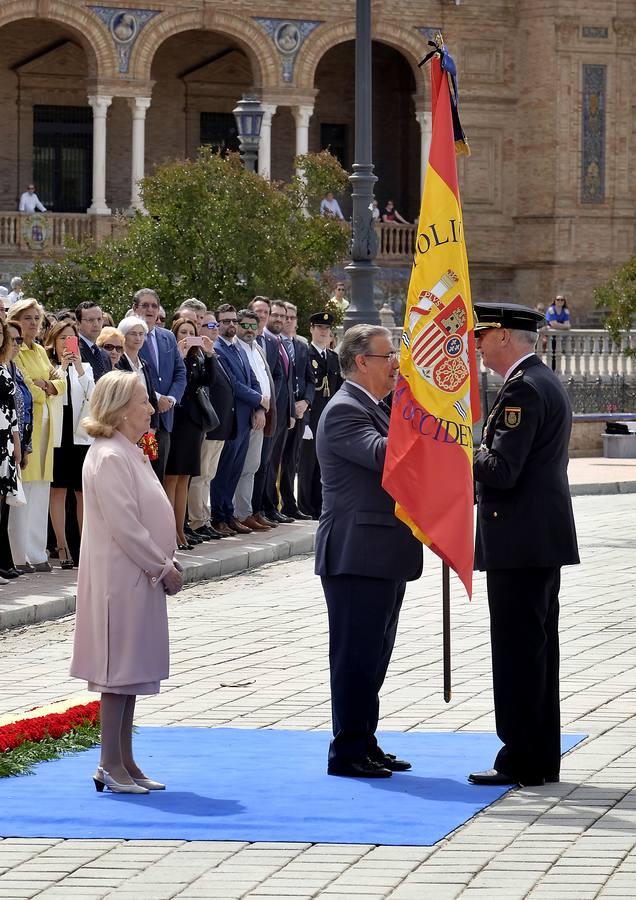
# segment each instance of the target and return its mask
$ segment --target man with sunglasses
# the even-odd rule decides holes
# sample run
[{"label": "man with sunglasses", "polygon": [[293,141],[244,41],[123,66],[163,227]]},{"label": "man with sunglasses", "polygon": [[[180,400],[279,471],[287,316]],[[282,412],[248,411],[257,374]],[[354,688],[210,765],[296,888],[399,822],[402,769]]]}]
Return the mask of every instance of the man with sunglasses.
[{"label": "man with sunglasses", "polygon": [[497,733],[503,744],[490,770],[469,774],[469,782],[479,785],[538,785],[559,780],[560,764],[559,659],[558,615],[561,566],[580,562],[567,474],[572,412],[566,391],[557,376],[536,355],[537,328],[544,318],[538,311],[511,303],[475,303],[477,348],[485,366],[503,377],[502,385],[484,425],[481,444],[473,459],[477,498],[475,568],[486,572],[491,631],[494,703]]},{"label": "man with sunglasses", "polygon": [[219,335],[215,343],[215,350],[232,383],[235,399],[236,436],[225,442],[220,458],[216,475],[211,484],[212,527],[225,536],[251,533],[251,529],[241,524],[235,517],[233,497],[243,469],[248,449],[254,413],[260,410],[264,416],[269,404],[268,398],[264,397],[261,386],[251,367],[248,357],[237,338],[238,319],[235,307],[225,302],[217,309],[217,318]]},{"label": "man with sunglasses", "polygon": [[[209,386],[209,396],[219,420],[218,428],[206,433],[201,449],[200,474],[191,478],[188,493],[188,526],[185,534],[190,537],[194,536],[205,541],[226,536],[213,528],[211,519],[210,486],[216,474],[220,458],[224,445],[235,433],[235,397],[230,378],[215,352],[210,360],[214,375],[213,381]],[[197,330],[200,335],[207,335],[214,343],[218,335],[218,324],[213,312],[205,312],[202,316],[201,326]],[[186,307],[181,310],[181,315],[197,315],[194,311]]]},{"label": "man with sunglasses", "polygon": [[248,358],[252,369],[259,382],[263,396],[267,398],[269,406],[267,413],[259,408],[252,415],[252,426],[249,439],[248,450],[243,468],[234,496],[235,515],[240,523],[253,531],[268,531],[271,527],[255,519],[253,515],[252,499],[255,474],[259,468],[265,431],[270,434],[276,430],[275,410],[270,398],[274,395],[274,385],[264,352],[257,343],[258,319],[256,313],[249,309],[241,309],[238,314],[238,329],[237,336]]},{"label": "man with sunglasses", "polygon": [[390,409],[384,399],[394,390],[399,370],[398,352],[393,347],[390,331],[380,326],[358,325],[346,330],[340,350],[340,363],[345,382],[323,412],[317,429],[316,450],[323,481],[323,505],[316,537],[315,571],[321,578],[328,610],[333,739],[330,745],[327,770],[330,775],[381,779],[411,768],[410,762],[398,759],[380,747],[375,734],[379,717],[379,695],[391,658],[406,582],[419,578],[422,570],[422,546],[407,526],[396,518],[394,501],[381,485],[387,445]]}]

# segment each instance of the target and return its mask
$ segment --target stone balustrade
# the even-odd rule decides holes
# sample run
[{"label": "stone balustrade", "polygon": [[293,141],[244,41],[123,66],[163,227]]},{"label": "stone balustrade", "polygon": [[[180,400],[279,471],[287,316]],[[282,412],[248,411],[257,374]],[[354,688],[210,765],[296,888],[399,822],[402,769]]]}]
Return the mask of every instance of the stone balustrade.
[{"label": "stone balustrade", "polygon": [[387,223],[379,223],[375,225],[378,238],[378,251],[375,262],[379,265],[388,265],[392,264],[402,266],[411,264],[415,251],[415,243],[417,235],[417,227],[411,224]]},{"label": "stone balustrade", "polygon": [[77,241],[102,237],[111,232],[114,220],[110,217],[98,216],[78,213],[40,213],[28,214],[1,211],[0,216],[0,256],[20,256],[37,259],[40,253],[56,253],[63,252],[67,239],[71,238]]}]

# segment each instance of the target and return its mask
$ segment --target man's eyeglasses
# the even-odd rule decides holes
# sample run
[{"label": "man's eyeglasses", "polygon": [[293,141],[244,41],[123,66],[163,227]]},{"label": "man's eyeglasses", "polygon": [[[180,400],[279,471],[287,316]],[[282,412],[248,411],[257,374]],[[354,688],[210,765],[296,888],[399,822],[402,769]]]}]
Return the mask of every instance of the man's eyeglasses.
[{"label": "man's eyeglasses", "polygon": [[219,324],[234,324],[234,325],[238,324],[238,319],[236,318],[229,318],[231,319],[227,319],[219,320]]},{"label": "man's eyeglasses", "polygon": [[399,359],[399,351],[393,351],[387,354],[363,354],[369,358],[379,358],[393,361]]},{"label": "man's eyeglasses", "polygon": [[205,327],[209,329],[218,329],[220,323],[216,322],[208,322],[210,323],[205,323],[203,327]]},{"label": "man's eyeglasses", "polygon": [[103,349],[108,352],[112,352],[115,351],[121,353],[123,352],[123,346],[119,345],[115,345],[107,343],[102,345]]},{"label": "man's eyeglasses", "polygon": [[240,322],[240,327],[246,330],[251,330],[256,331],[258,328],[258,323],[252,322]]}]

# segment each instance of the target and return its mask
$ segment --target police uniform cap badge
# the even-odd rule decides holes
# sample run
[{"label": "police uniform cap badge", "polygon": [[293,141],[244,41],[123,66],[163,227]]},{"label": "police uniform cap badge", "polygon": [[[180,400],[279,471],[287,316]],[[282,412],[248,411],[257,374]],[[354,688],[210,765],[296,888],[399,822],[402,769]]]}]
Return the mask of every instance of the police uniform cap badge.
[{"label": "police uniform cap badge", "polygon": [[335,321],[333,315],[327,312],[320,312],[311,315],[309,320],[311,325],[321,325],[330,327],[334,325]]},{"label": "police uniform cap badge", "polygon": [[507,427],[512,428],[517,427],[521,421],[521,407],[505,407],[504,412],[504,420]]}]

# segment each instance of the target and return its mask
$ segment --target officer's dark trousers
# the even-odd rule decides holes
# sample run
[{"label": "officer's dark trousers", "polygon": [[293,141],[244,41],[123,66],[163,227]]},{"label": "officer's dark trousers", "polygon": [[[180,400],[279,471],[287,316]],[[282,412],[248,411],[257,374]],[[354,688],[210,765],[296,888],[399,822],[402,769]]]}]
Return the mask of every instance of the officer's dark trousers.
[{"label": "officer's dark trousers", "polygon": [[497,733],[504,746],[495,759],[494,768],[521,780],[534,781],[544,778],[552,780],[558,777],[560,766],[559,641],[558,634],[560,567],[487,571],[487,580],[490,615],[495,713]]},{"label": "officer's dark trousers", "polygon": [[293,516],[294,512],[298,512],[298,505],[295,495],[295,483],[299,464],[302,436],[304,429],[303,419],[296,419],[294,428],[288,431],[281,462],[280,479],[281,510],[284,514]]},{"label": "officer's dark trousers", "polygon": [[315,451],[315,439],[310,440],[302,440],[300,458],[298,480],[298,504],[300,511],[310,515],[314,518],[319,518],[322,507],[322,492],[320,468]]},{"label": "officer's dark trousers", "polygon": [[384,681],[395,641],[399,615],[406,586],[406,582],[349,575],[337,575],[321,577],[328,610],[330,643],[329,650],[333,730],[334,736],[329,748],[329,762],[359,761],[378,752],[378,746],[375,736],[379,715],[379,692]]}]

